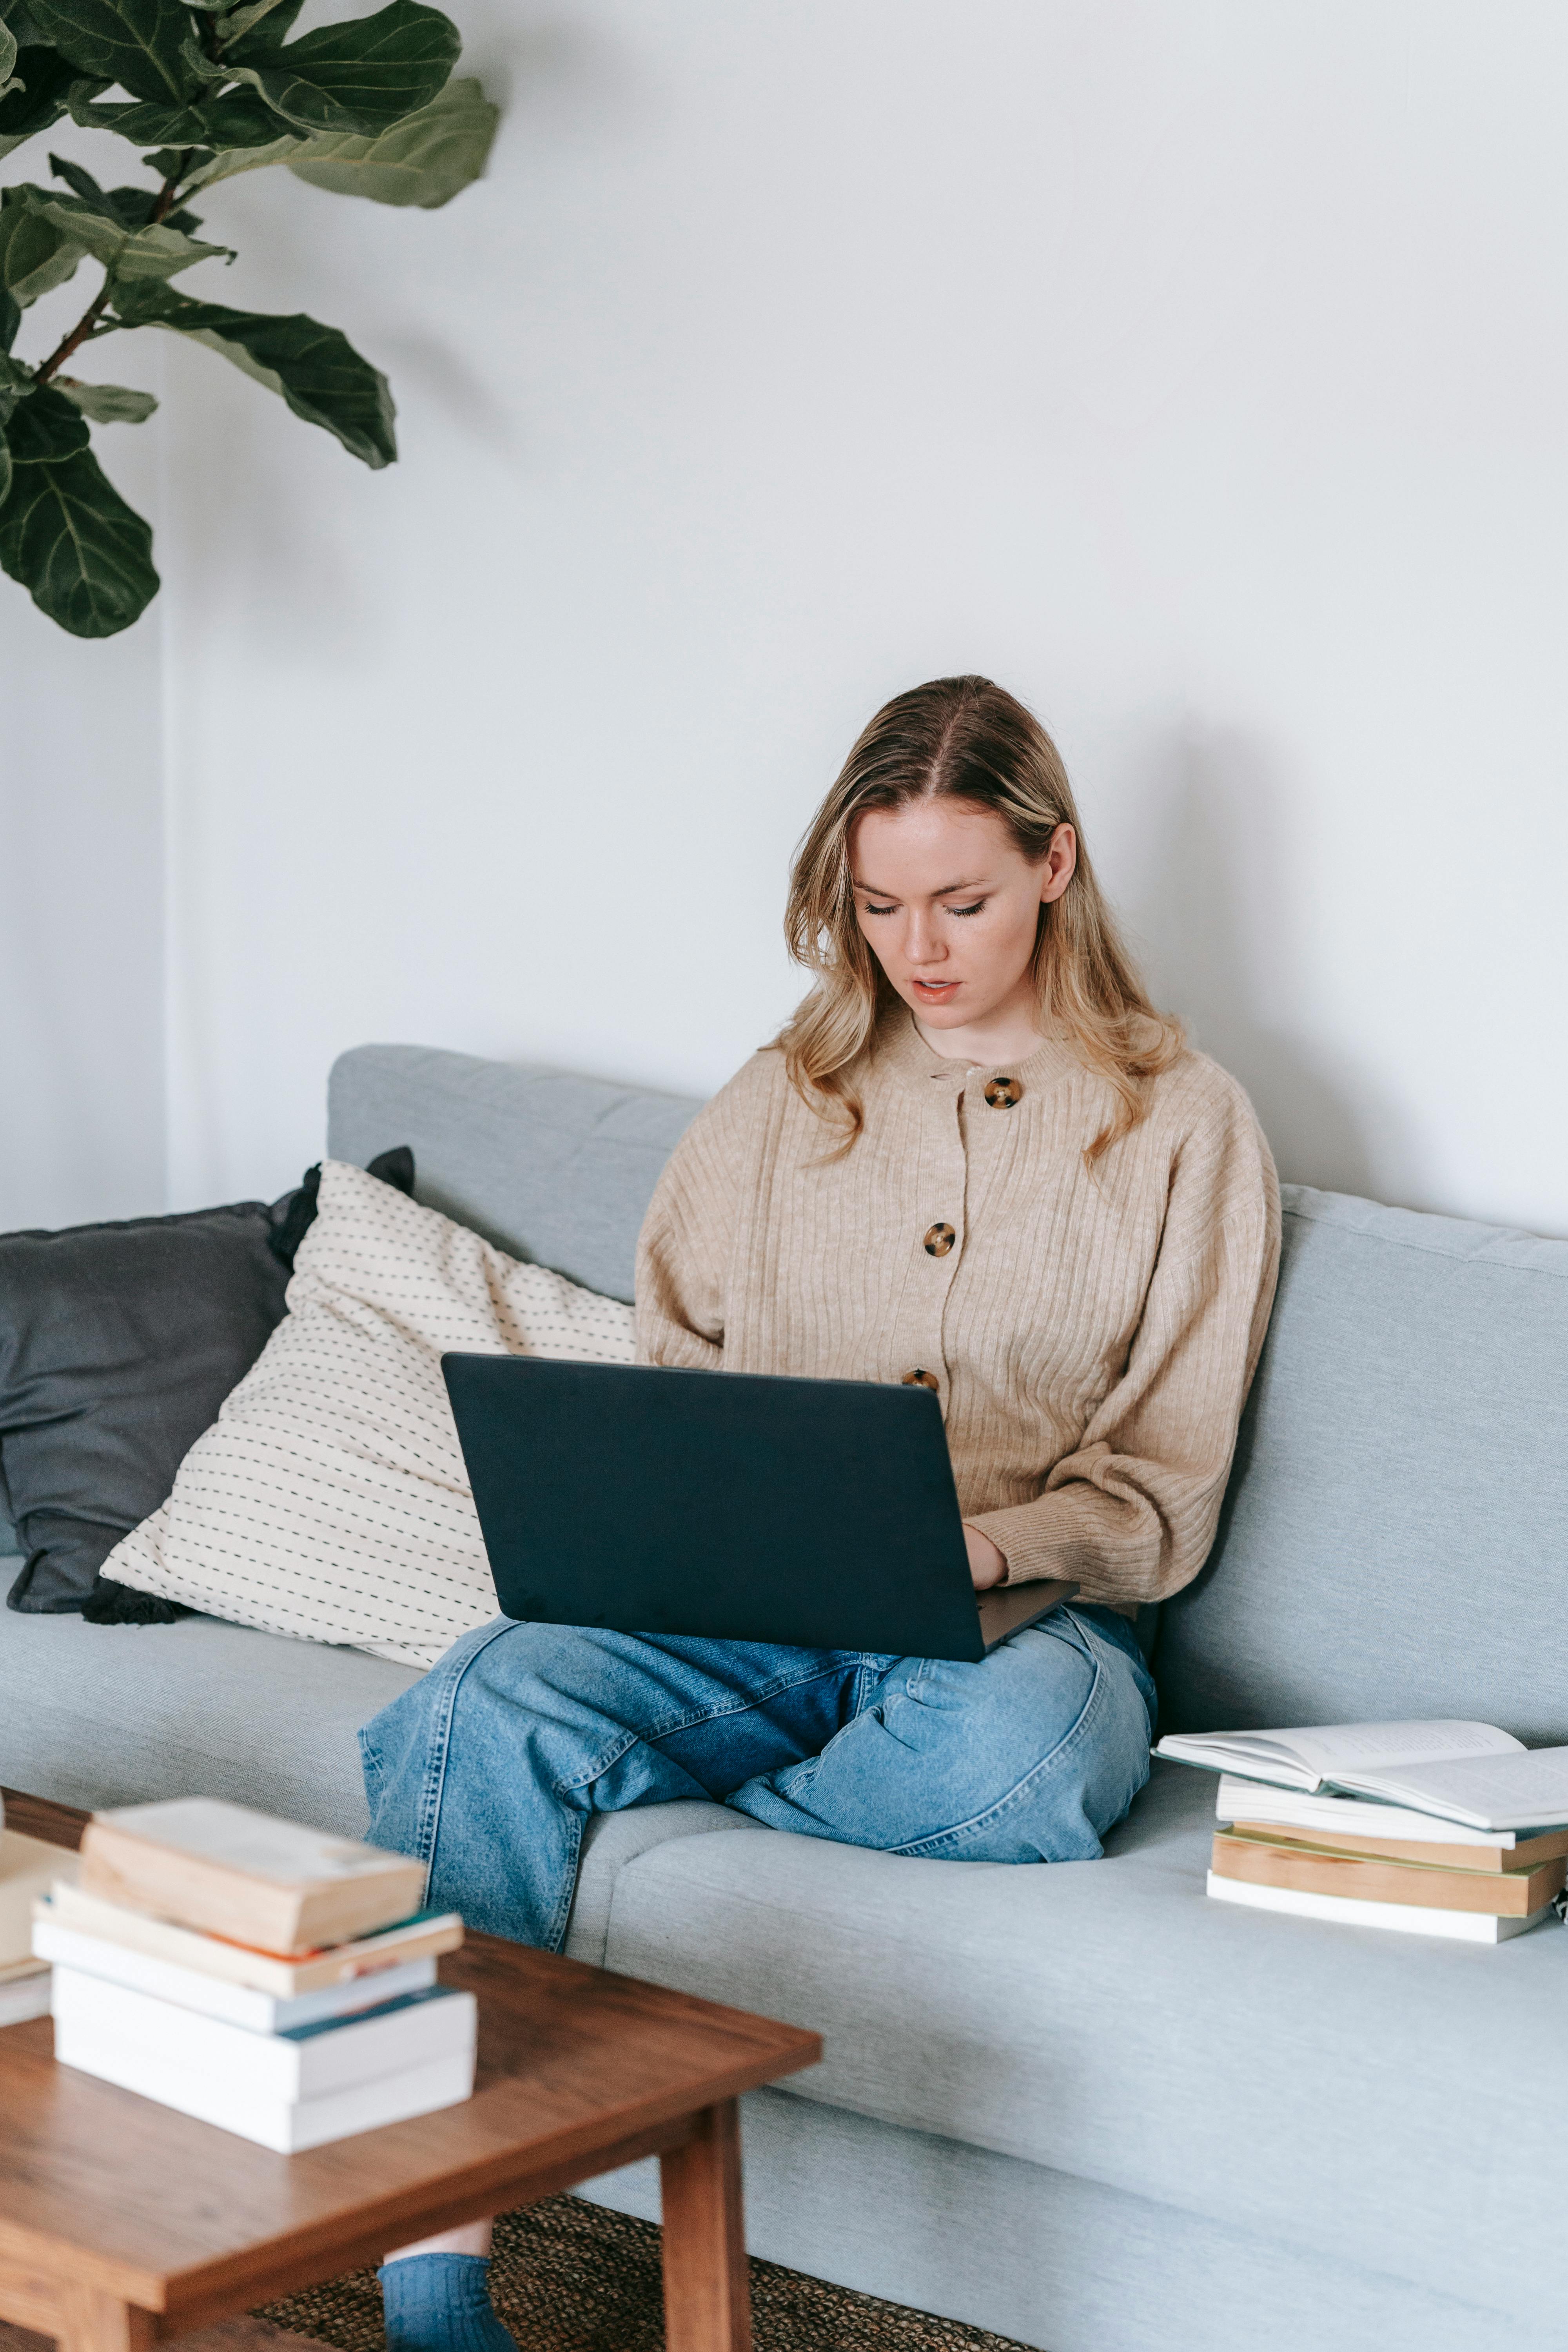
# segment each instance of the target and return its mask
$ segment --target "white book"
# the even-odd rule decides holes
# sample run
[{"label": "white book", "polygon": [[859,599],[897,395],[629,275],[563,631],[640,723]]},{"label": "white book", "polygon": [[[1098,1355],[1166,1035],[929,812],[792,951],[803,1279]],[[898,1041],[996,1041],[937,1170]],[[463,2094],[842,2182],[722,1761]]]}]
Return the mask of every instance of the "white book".
[{"label": "white book", "polygon": [[30,1926],[33,1905],[57,1877],[75,1877],[76,1860],[55,1846],[15,1832],[0,1831],[0,1976],[26,1967],[30,1959]]},{"label": "white book", "polygon": [[1339,1775],[1335,1784],[1353,1793],[1372,1795],[1447,1821],[1489,1831],[1542,1829],[1568,1823],[1568,1745],[1391,1766],[1374,1773]]},{"label": "white book", "polygon": [[1236,1880],[1210,1872],[1207,1875],[1207,1895],[1215,1900],[1317,1920],[1493,1945],[1534,1928],[1552,1915],[1551,1904],[1525,1916],[1498,1916],[1489,1914],[1394,1904],[1357,1897],[1333,1895]]},{"label": "white book", "polygon": [[84,1832],[79,1858],[80,1884],[89,1895],[279,1953],[304,1953],[386,1927],[412,1914],[424,1901],[426,1868],[416,1860],[216,1799],[186,1797],[95,1812]]},{"label": "white book", "polygon": [[379,2008],[435,1985],[436,1959],[424,1958],[290,1998],[239,1984],[66,1927],[44,1916],[34,1918],[33,1950],[39,1958],[259,2033],[276,2033]]},{"label": "white book", "polygon": [[1308,1727],[1264,1731],[1166,1736],[1154,1748],[1155,1756],[1310,1794],[1324,1790],[1363,1798],[1486,1830],[1546,1830],[1568,1823],[1568,1746],[1527,1750],[1520,1741],[1494,1726],[1467,1720],[1445,1720]]},{"label": "white book", "polygon": [[1220,1779],[1216,1801],[1216,1820],[1226,1824],[1237,1822],[1341,1832],[1350,1836],[1446,1845],[1468,1845],[1489,1851],[1511,1852],[1520,1842],[1515,1831],[1482,1832],[1448,1820],[1374,1801],[1322,1793],[1312,1795],[1224,1774]]},{"label": "white book", "polygon": [[0,1984],[0,2027],[26,2021],[50,2013],[50,1970],[43,1967],[25,1975],[15,1975]]},{"label": "white book", "polygon": [[199,2066],[175,2067],[161,2057],[86,2027],[56,2021],[56,2061],[283,2154],[291,2154],[462,2103],[473,2094],[474,2052],[452,2054],[296,2103],[212,2076]]},{"label": "white book", "polygon": [[58,2057],[62,2042],[101,2042],[171,2076],[209,2082],[217,2093],[290,2105],[437,2060],[471,2055],[476,2039],[476,2004],[472,1994],[437,1987],[363,2015],[270,2034],[253,2031],[68,1969],[55,1968],[53,2000]]},{"label": "white book", "polygon": [[288,1998],[335,1985],[412,1958],[437,1956],[461,1946],[464,1925],[457,1913],[426,1911],[368,1937],[300,1958],[282,1956],[188,1928],[86,1895],[76,1885],[56,1878],[45,1903],[34,1903],[33,1919],[47,1917],[93,1937],[170,1961],[181,1967]]},{"label": "white book", "polygon": [[1306,1727],[1262,1731],[1170,1735],[1161,1739],[1153,1751],[1158,1757],[1311,1793],[1328,1785],[1343,1788],[1382,1769],[1522,1749],[1521,1742],[1494,1727],[1468,1720],[1443,1720]]}]

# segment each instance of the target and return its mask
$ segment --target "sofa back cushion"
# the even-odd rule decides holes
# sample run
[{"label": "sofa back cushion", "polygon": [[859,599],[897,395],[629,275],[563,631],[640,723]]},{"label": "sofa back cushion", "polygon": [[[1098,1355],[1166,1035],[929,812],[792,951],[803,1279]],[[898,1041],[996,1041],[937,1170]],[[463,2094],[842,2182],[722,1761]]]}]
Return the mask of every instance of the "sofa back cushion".
[{"label": "sofa back cushion", "polygon": [[517,1066],[447,1051],[403,1045],[367,1045],[344,1053],[332,1068],[329,1087],[328,1155],[363,1167],[391,1144],[411,1143],[418,1173],[415,1196],[517,1256],[548,1266],[595,1290],[628,1302],[632,1298],[636,1243],[649,1199],[668,1153],[700,1108],[700,1100],[534,1066]]},{"label": "sofa back cushion", "polygon": [[1467,1717],[1497,1723],[1529,1742],[1568,1742],[1568,1244],[1288,1185],[1280,1286],[1215,1548],[1201,1577],[1163,1609],[1157,1655],[1163,1729],[1220,1728],[1412,1717]]}]

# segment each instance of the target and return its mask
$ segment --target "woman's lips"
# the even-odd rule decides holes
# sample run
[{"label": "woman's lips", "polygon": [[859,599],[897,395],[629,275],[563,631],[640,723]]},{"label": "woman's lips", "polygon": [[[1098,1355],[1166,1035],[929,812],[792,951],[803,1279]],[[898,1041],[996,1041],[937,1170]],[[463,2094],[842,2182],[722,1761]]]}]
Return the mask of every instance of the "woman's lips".
[{"label": "woman's lips", "polygon": [[947,996],[960,984],[957,981],[939,982],[916,978],[911,984],[922,993],[935,997]]}]

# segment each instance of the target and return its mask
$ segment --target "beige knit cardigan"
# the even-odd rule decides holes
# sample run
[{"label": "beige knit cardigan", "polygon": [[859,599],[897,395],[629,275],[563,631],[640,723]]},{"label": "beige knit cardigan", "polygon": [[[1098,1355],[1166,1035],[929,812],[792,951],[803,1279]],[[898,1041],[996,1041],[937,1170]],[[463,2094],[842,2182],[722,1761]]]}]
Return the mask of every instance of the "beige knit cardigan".
[{"label": "beige knit cardigan", "polygon": [[1190,1051],[1152,1085],[1149,1115],[1089,1168],[1082,1154],[1113,1109],[1110,1089],[1061,1043],[1044,1041],[1024,1062],[981,1068],[930,1051],[906,1011],[893,1009],[858,1073],[866,1128],[847,1155],[830,1157],[837,1134],[791,1087],[778,1050],[759,1052],[700,1112],[668,1162],[640,1235],[637,1287],[639,1357],[648,1363],[889,1381],[921,1374],[939,1392],[961,1507],[1005,1555],[1009,1582],[1067,1576],[1090,1599],[1129,1610],[1174,1592],[1197,1572],[1212,1542],[1241,1412],[1267,1326],[1278,1266],[1280,1209],[1273,1160],[1244,1090],[1211,1060]]}]

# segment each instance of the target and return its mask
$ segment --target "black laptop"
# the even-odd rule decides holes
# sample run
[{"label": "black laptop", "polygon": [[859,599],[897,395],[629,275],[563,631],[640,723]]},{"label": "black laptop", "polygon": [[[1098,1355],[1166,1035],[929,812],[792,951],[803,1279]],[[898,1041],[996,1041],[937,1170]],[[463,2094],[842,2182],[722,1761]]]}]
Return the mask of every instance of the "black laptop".
[{"label": "black laptop", "polygon": [[501,1612],[521,1621],[975,1662],[1076,1592],[1070,1583],[1036,1582],[978,1595],[973,1591],[938,1397],[924,1387],[448,1353],[442,1363]]}]

